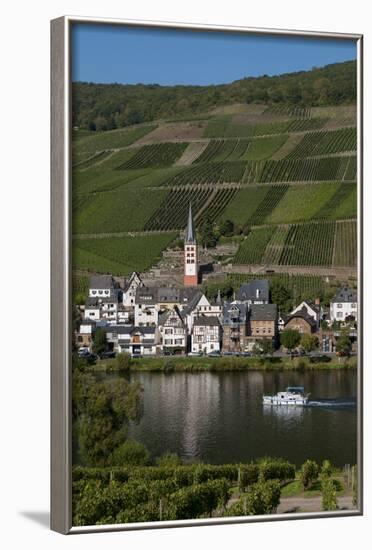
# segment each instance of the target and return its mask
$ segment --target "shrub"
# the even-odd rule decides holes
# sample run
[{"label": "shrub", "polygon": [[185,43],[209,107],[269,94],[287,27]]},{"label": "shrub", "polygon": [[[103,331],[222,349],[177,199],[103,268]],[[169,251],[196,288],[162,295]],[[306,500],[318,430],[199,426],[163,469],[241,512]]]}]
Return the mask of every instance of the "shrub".
[{"label": "shrub", "polygon": [[280,459],[265,459],[260,462],[259,467],[259,476],[261,480],[265,481],[275,479],[283,481],[294,479],[296,470],[294,465],[289,463],[290,462]]},{"label": "shrub", "polygon": [[122,444],[114,450],[112,454],[111,461],[112,465],[128,465],[135,466],[140,465],[145,466],[149,461],[150,456],[148,451],[145,446],[141,443],[134,440],[128,439]]},{"label": "shrub", "polygon": [[259,465],[251,463],[253,464],[243,464],[239,466],[240,473],[239,484],[239,490],[245,490],[249,486],[257,482],[259,475]]},{"label": "shrub", "polygon": [[333,469],[331,464],[329,460],[324,460],[321,467],[320,476],[323,479],[329,478],[331,477],[333,473]]},{"label": "shrub", "polygon": [[322,491],[322,507],[324,511],[330,511],[337,510],[338,506],[337,507],[336,488],[334,481],[329,477],[324,477],[322,481],[321,487]]},{"label": "shrub", "polygon": [[302,483],[305,490],[309,488],[318,478],[319,472],[319,467],[316,462],[311,460],[307,460],[302,466],[300,472],[300,478]]},{"label": "shrub", "polygon": [[242,497],[228,509],[226,515],[230,516],[259,515],[265,515],[275,512],[280,502],[280,496],[281,492],[279,480],[269,480],[267,481],[259,481],[248,488],[247,494]]},{"label": "shrub", "polygon": [[164,518],[168,520],[187,519],[202,517],[206,515],[210,516],[215,509],[220,506],[225,506],[229,497],[229,486],[227,481],[223,479],[221,480],[214,480],[184,488],[170,495],[168,499]]},{"label": "shrub", "polygon": [[168,452],[164,454],[157,458],[156,462],[157,466],[161,467],[172,468],[182,465],[182,461],[178,455],[176,454],[178,453],[172,453]]},{"label": "shrub", "polygon": [[130,369],[131,363],[131,358],[129,354],[125,353],[119,353],[116,357],[116,364],[119,371],[127,371]]}]

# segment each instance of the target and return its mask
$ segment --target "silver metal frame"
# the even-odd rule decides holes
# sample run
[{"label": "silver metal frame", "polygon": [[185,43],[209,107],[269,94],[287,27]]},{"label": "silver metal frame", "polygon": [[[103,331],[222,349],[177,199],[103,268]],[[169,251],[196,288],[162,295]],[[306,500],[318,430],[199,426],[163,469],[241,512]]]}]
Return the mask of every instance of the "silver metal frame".
[{"label": "silver metal frame", "polygon": [[[363,375],[362,336],[363,318],[362,295],[363,284],[362,273],[363,268],[362,257],[363,235],[362,231],[363,145],[362,105],[363,93],[363,35],[357,34],[252,28],[247,27],[207,25],[166,22],[65,16],[51,21],[51,315],[51,529],[64,534],[179,527],[184,526],[214,525],[270,521],[363,515]],[[357,406],[358,426],[358,509],[350,511],[284,514],[261,516],[121,524],[72,527],[71,498],[72,489],[71,468],[72,464],[71,441],[71,341],[72,334],[71,315],[71,55],[70,30],[73,23],[87,23],[134,26],[145,28],[167,28],[265,35],[282,35],[332,39],[340,39],[356,41],[358,49],[357,73],[358,85],[357,97],[358,119],[358,298],[358,402]]]}]

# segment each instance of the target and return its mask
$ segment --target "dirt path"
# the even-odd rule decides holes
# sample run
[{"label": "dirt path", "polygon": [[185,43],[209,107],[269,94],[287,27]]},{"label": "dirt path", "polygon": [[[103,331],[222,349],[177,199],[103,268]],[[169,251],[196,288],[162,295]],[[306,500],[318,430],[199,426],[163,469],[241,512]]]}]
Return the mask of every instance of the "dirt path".
[{"label": "dirt path", "polygon": [[357,269],[352,267],[339,267],[335,268],[331,267],[296,266],[264,265],[237,265],[229,264],[226,266],[222,266],[222,271],[226,273],[254,274],[265,273],[268,271],[272,273],[288,273],[294,275],[307,275],[328,276],[335,277],[339,279],[344,279],[350,277],[356,277],[357,273]]},{"label": "dirt path", "polygon": [[175,166],[186,166],[192,164],[194,160],[201,155],[201,153],[205,150],[209,143],[209,141],[198,141],[196,142],[190,142],[180,158],[175,162]]},{"label": "dirt path", "polygon": [[[322,511],[322,499],[319,495],[319,497],[292,497],[282,498],[279,506],[276,513],[312,512],[317,512]],[[337,497],[337,501],[339,510],[350,510],[355,508],[352,503],[352,496],[341,496]]]}]

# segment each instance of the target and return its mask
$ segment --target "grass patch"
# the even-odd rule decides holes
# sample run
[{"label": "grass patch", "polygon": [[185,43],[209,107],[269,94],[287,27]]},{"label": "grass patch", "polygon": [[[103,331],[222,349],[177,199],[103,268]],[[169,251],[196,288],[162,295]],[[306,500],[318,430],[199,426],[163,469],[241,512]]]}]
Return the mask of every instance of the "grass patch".
[{"label": "grass patch", "polygon": [[156,125],[147,125],[149,126],[131,127],[110,131],[90,133],[88,136],[82,136],[73,140],[73,153],[89,152],[94,153],[100,151],[109,149],[122,148],[130,145],[156,128]]},{"label": "grass patch", "polygon": [[318,211],[329,201],[332,196],[336,194],[341,185],[336,183],[325,183],[327,184],[290,186],[285,194],[275,208],[268,217],[266,221],[269,223],[290,223],[298,221],[307,221],[317,216]]},{"label": "grass patch", "polygon": [[143,229],[146,223],[168,194],[166,187],[156,191],[149,191],[145,189],[137,188],[127,188],[125,187],[120,190],[96,194],[88,203],[84,208],[84,204],[76,211],[73,222],[73,233],[78,234],[88,234],[109,233],[131,231],[139,231]]},{"label": "grass patch", "polygon": [[130,236],[105,238],[89,239],[80,238],[73,241],[73,269],[77,269],[91,272],[104,273],[109,273],[119,276],[123,276],[127,275],[133,271],[144,271],[150,268],[160,257],[162,252],[170,243],[175,238],[176,234],[160,234],[155,235],[150,235],[131,237]]},{"label": "grass patch", "polygon": [[[247,358],[241,357],[196,357],[178,356],[158,357],[149,357],[138,358],[131,360],[130,370],[136,371],[165,372],[171,367],[173,372],[201,372],[208,371],[217,372],[221,371],[238,372],[250,370],[269,371],[298,370],[308,370],[340,369],[350,367],[349,362],[341,361],[339,364],[336,359],[329,363],[310,363],[307,358],[295,359],[276,357],[271,360],[262,358],[252,357]],[[93,371],[114,371],[118,369],[115,360],[109,359],[107,360],[97,361],[97,364],[89,368]]]}]

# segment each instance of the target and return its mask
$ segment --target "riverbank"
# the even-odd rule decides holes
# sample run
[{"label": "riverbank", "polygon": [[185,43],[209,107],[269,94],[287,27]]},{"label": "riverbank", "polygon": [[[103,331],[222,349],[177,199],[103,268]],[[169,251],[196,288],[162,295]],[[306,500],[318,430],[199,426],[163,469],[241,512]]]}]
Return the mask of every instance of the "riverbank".
[{"label": "riverbank", "polygon": [[127,364],[125,369],[119,367],[119,363],[116,359],[102,360],[97,361],[97,363],[86,368],[87,371],[96,372],[118,372],[122,370],[138,371],[159,372],[169,373],[176,372],[203,372],[208,371],[213,372],[224,371],[229,372],[260,371],[284,371],[289,370],[298,371],[342,369],[357,369],[357,356],[346,358],[332,357],[330,361],[326,362],[316,362],[310,357],[298,357],[294,358],[284,357],[269,357],[265,358],[259,357],[196,357],[170,356],[168,357],[152,357],[131,359]]}]

